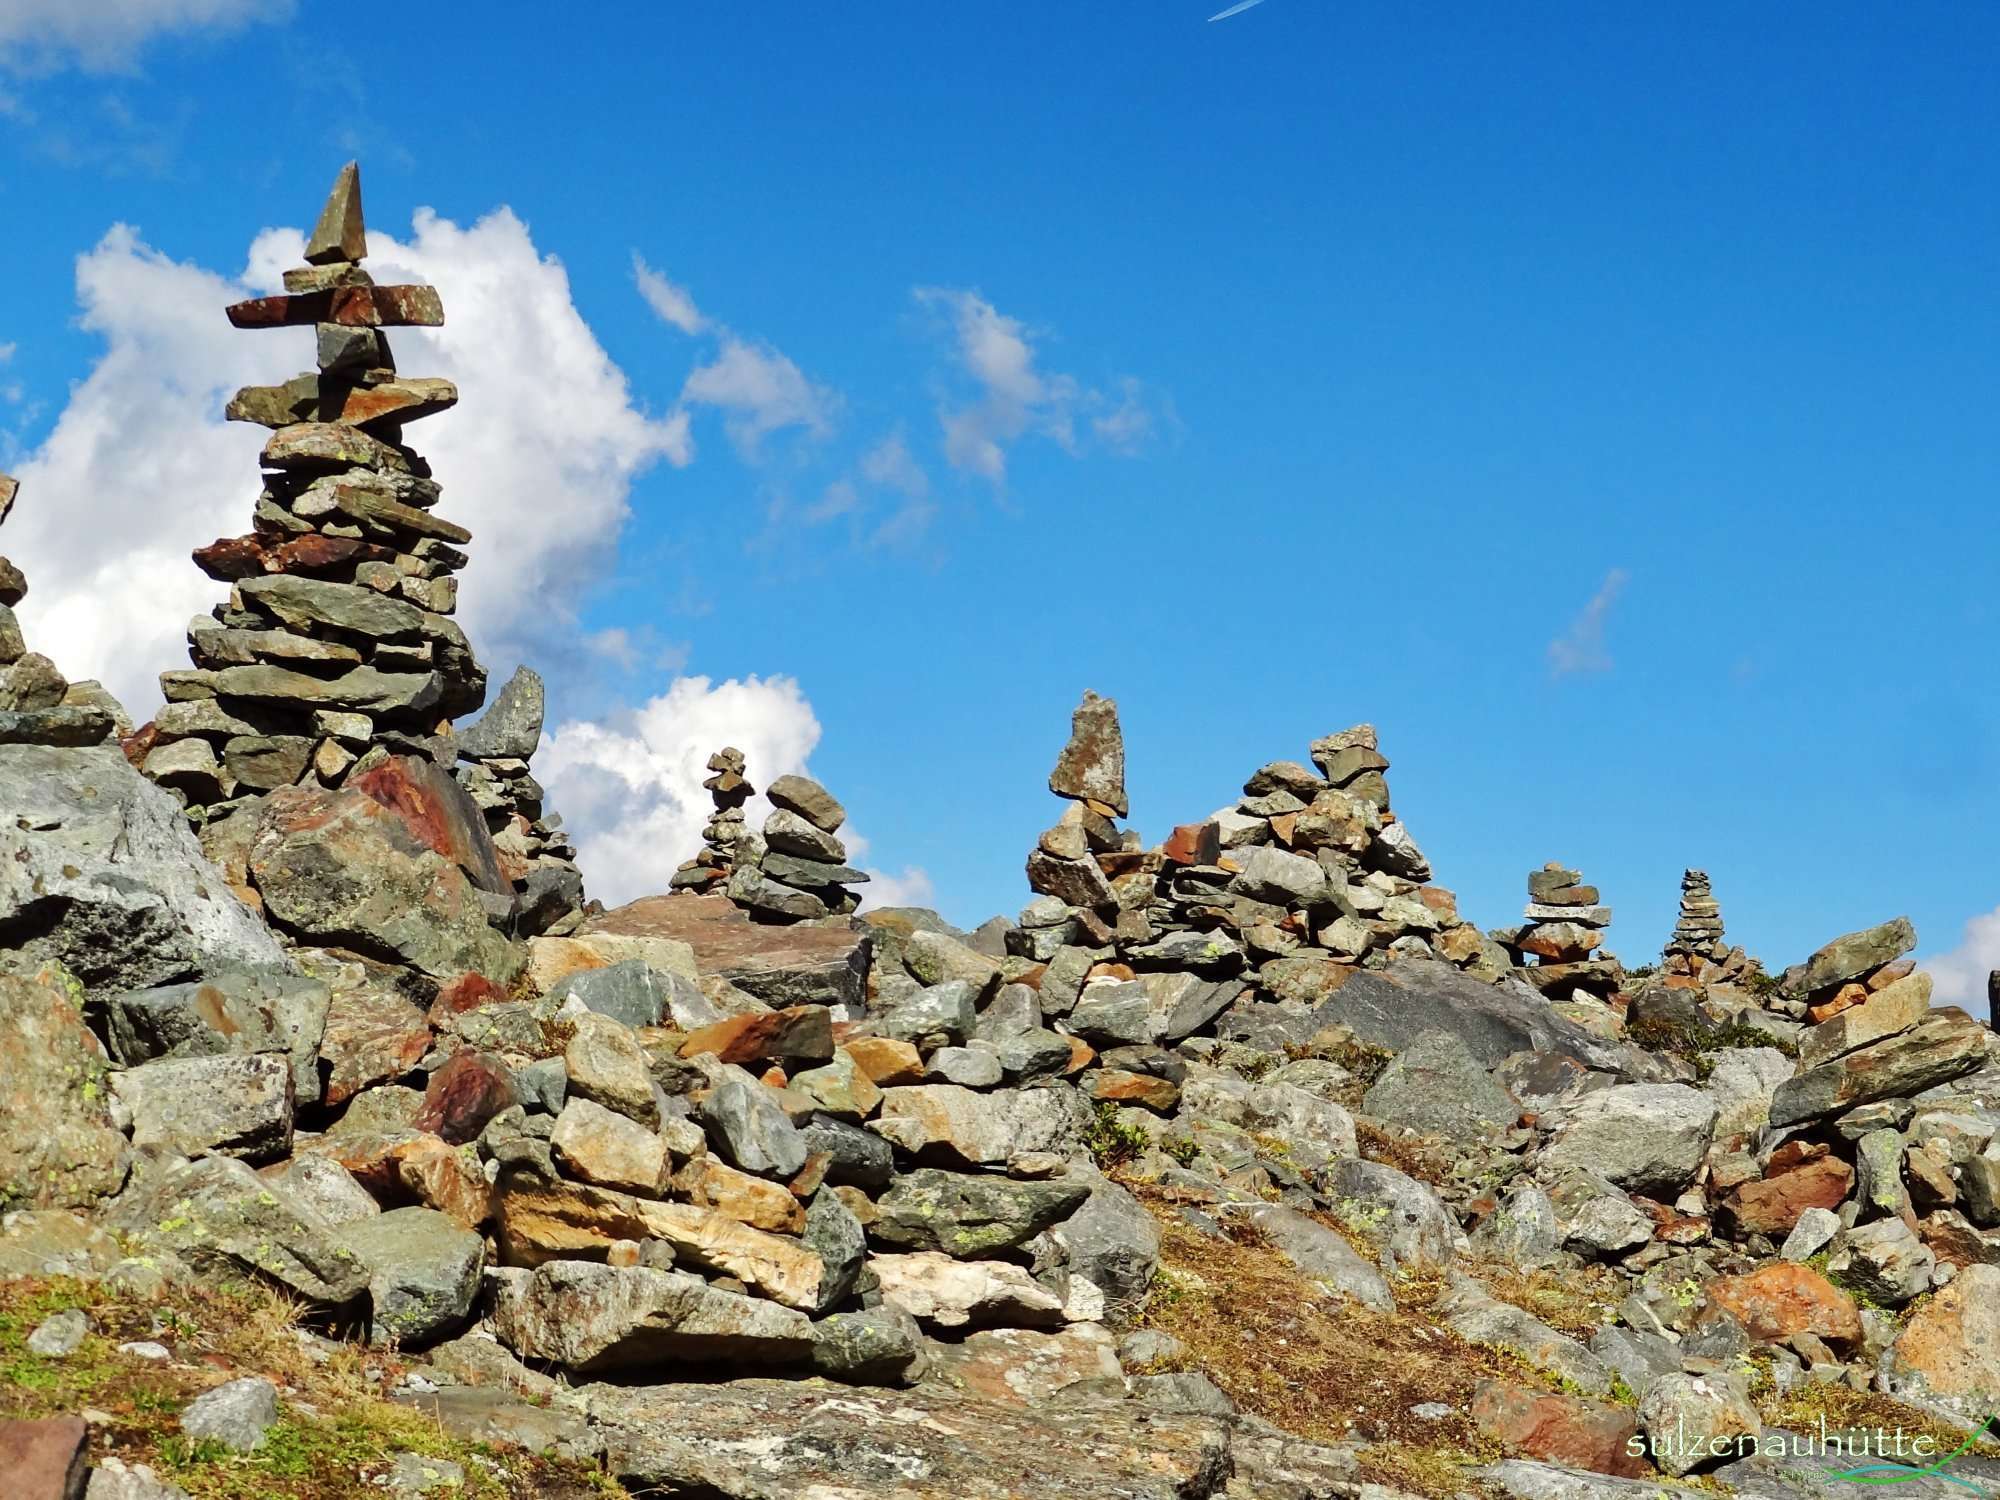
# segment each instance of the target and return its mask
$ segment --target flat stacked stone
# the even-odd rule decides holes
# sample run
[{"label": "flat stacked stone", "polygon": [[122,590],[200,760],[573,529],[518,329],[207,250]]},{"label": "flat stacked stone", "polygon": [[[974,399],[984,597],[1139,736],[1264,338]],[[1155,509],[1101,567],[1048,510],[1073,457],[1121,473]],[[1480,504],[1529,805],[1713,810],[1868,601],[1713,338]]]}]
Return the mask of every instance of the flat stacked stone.
[{"label": "flat stacked stone", "polygon": [[702,786],[711,794],[714,809],[703,831],[704,847],[695,857],[683,863],[670,881],[670,889],[702,891],[727,880],[734,869],[737,844],[742,840],[746,827],[743,809],[755,790],[744,774],[747,759],[739,748],[725,747],[709,757],[705,767],[712,773]]},{"label": "flat stacked stone", "polygon": [[525,936],[557,931],[577,917],[584,905],[583,880],[560,815],[547,808],[544,787],[532,776],[531,761],[540,744],[546,707],[544,682],[537,673],[522,665],[480,718],[456,735],[457,779],[485,816],[503,874],[512,882],[519,902],[515,928]]},{"label": "flat stacked stone", "polygon": [[210,576],[232,585],[229,599],[188,628],[193,669],[162,675],[166,707],[135,748],[148,775],[180,794],[200,823],[286,784],[340,786],[372,749],[422,754],[449,766],[452,753],[439,731],[484,702],[486,677],[453,614],[469,531],[433,513],[441,492],[425,460],[402,441],[406,423],[450,409],[458,394],[447,380],[405,378],[397,372],[384,328],[443,324],[439,294],[429,286],[378,286],[360,264],[367,251],[357,168],[341,171],[307,248],[305,265],[284,272],[285,294],[234,304],[227,315],[238,328],[315,327],[319,368],[280,385],[242,389],[228,405],[226,416],[272,429],[263,452],[264,481],[251,532],[199,548],[193,558]]},{"label": "flat stacked stone", "polygon": [[1669,978],[1700,985],[1721,984],[1741,985],[1764,972],[1758,961],[1725,941],[1723,919],[1707,873],[1689,868],[1683,874],[1678,922],[1663,952],[1663,967]]},{"label": "flat stacked stone", "polygon": [[[774,806],[760,833],[745,829],[734,842],[731,868],[724,888],[731,901],[748,911],[755,921],[783,924],[850,914],[858,908],[859,898],[849,887],[869,881],[866,872],[848,865],[846,847],[836,834],[846,819],[845,809],[822,785],[808,777],[788,774],[774,780],[764,794]],[[715,778],[721,780],[741,772],[725,768]]]},{"label": "flat stacked stone", "polygon": [[1551,861],[1528,876],[1529,902],[1524,911],[1525,925],[1492,934],[1495,939],[1513,954],[1525,978],[1552,1000],[1567,1000],[1579,995],[1603,1000],[1618,992],[1624,973],[1615,956],[1602,950],[1604,930],[1611,924],[1611,908],[1600,903],[1600,891],[1583,883],[1579,872]]},{"label": "flat stacked stone", "polygon": [[[8,559],[0,555],[0,744],[35,744],[72,747],[97,745],[129,727],[122,709],[97,682],[70,683],[48,657],[29,651],[14,609],[29,592],[24,574]],[[0,472],[0,525],[4,525],[18,497],[18,481]]]},{"label": "flat stacked stone", "polygon": [[1921,984],[1924,1005],[1928,1005],[1930,979],[1909,956],[1917,945],[1914,927],[1905,916],[1836,939],[1779,975],[1770,1007],[1819,1024],[1866,1003],[1877,993],[1907,980],[1911,992]]}]

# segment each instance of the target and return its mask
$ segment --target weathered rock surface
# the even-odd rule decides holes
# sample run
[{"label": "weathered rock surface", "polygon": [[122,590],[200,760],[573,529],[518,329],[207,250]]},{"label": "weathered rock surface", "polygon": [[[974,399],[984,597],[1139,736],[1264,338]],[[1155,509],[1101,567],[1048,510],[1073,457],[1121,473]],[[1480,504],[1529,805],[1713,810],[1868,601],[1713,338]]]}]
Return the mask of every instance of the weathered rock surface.
[{"label": "weathered rock surface", "polygon": [[112,1123],[107,1058],[71,997],[52,986],[0,975],[0,1209],[88,1207],[119,1189],[125,1178],[129,1150],[125,1137]]},{"label": "weathered rock surface", "polygon": [[524,1358],[552,1361],[581,1372],[647,1368],[664,1363],[781,1364],[805,1360],[812,1345],[811,1324],[803,1314],[774,1303],[725,1291],[683,1272],[559,1260],[535,1269],[495,1272],[494,1323],[502,1341]]}]

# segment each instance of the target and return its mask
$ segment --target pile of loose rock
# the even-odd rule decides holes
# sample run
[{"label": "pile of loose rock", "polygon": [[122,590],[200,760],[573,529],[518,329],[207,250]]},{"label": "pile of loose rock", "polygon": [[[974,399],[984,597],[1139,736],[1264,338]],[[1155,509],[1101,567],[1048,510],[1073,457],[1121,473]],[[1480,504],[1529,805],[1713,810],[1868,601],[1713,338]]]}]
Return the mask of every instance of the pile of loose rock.
[{"label": "pile of loose rock", "polygon": [[[130,732],[120,706],[95,682],[70,683],[49,657],[29,651],[14,610],[28,594],[25,576],[10,560],[0,555],[0,744],[40,744],[56,746],[88,746],[102,743],[115,732]],[[19,485],[13,477],[0,473],[0,525],[4,525],[18,497]]]},{"label": "pile of loose rock", "polygon": [[1552,861],[1528,875],[1529,902],[1524,911],[1525,925],[1492,934],[1512,954],[1526,979],[1552,1000],[1569,1000],[1578,996],[1607,1001],[1622,985],[1623,970],[1614,956],[1602,951],[1603,932],[1611,923],[1611,908],[1601,904],[1598,889],[1581,883],[1581,874]]},{"label": "pile of loose rock", "polygon": [[669,883],[672,890],[702,891],[728,879],[735,866],[736,847],[745,834],[744,806],[756,791],[744,775],[746,759],[742,750],[727,746],[709,757],[705,767],[711,774],[702,784],[711,797],[714,809],[703,831],[703,849],[679,867]]},{"label": "pile of loose rock", "polygon": [[307,265],[285,272],[286,294],[233,305],[228,316],[237,328],[318,327],[318,369],[279,386],[242,389],[226,415],[270,428],[254,531],[198,549],[194,559],[209,575],[232,585],[230,599],[188,629],[193,670],[162,675],[166,705],[141,745],[145,773],[180,794],[198,816],[225,816],[244,800],[299,783],[340,786],[371,747],[433,755],[442,722],[480,707],[486,678],[453,614],[469,531],[433,514],[440,492],[424,459],[403,443],[404,425],[454,406],[458,394],[448,381],[399,376],[383,328],[442,324],[442,303],[430,286],[377,286],[359,263],[367,252],[357,170],[352,165],[342,171],[306,249]]},{"label": "pile of loose rock", "polygon": [[1669,978],[1689,983],[1747,985],[1762,977],[1762,967],[1739,946],[1732,946],[1724,941],[1724,926],[1719,903],[1714,897],[1709,876],[1702,870],[1688,869],[1683,872],[1678,920],[1663,953],[1663,967]]}]

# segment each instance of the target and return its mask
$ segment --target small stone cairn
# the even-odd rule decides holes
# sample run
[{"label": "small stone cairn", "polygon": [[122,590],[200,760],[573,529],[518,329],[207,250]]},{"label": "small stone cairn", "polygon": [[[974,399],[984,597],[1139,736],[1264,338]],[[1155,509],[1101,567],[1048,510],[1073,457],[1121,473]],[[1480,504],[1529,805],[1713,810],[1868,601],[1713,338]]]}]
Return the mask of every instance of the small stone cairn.
[{"label": "small stone cairn", "polygon": [[[867,873],[846,864],[846,847],[836,835],[846,818],[844,807],[817,781],[790,773],[774,780],[765,794],[774,807],[759,834],[745,828],[735,842],[725,893],[757,921],[781,925],[849,914],[858,909],[858,897],[847,887],[869,881]],[[719,782],[742,773],[727,767],[715,776]]]},{"label": "small stone cairn", "polygon": [[1045,899],[1030,905],[1036,927],[1076,932],[1094,945],[1150,941],[1153,934],[1149,916],[1160,858],[1143,855],[1137,833],[1120,829],[1115,820],[1129,814],[1122,732],[1115,702],[1087,690],[1073,715],[1071,735],[1049,777],[1049,790],[1070,802],[1059,821],[1041,835],[1025,866],[1029,887]]},{"label": "small stone cairn", "polygon": [[1703,870],[1689,869],[1683,873],[1678,922],[1663,953],[1663,969],[1670,979],[1701,985],[1716,984],[1742,985],[1764,973],[1760,964],[1740,947],[1733,947],[1724,941],[1724,926],[1719,904],[1713,896],[1710,878]]},{"label": "small stone cairn", "polygon": [[457,780],[486,819],[503,874],[510,878],[519,899],[515,929],[526,937],[548,932],[584,906],[583,880],[560,815],[546,808],[544,787],[531,775],[530,762],[540,744],[545,715],[545,686],[539,674],[524,666],[517,669],[482,717],[456,734]]},{"label": "small stone cairn", "polygon": [[712,774],[702,785],[711,795],[714,810],[703,831],[704,848],[693,858],[683,863],[670,880],[670,889],[700,891],[727,880],[734,869],[736,846],[745,833],[744,806],[756,790],[744,776],[747,761],[742,750],[727,746],[710,756],[705,766]]},{"label": "small stone cairn", "polygon": [[[95,682],[70,683],[48,657],[29,651],[13,608],[25,598],[28,588],[24,575],[10,560],[0,555],[0,744],[38,744],[70,747],[100,745],[117,730],[126,729],[123,711],[104,689]],[[17,480],[0,473],[0,526],[8,519],[20,491]]]},{"label": "small stone cairn", "polygon": [[450,719],[481,707],[487,679],[453,614],[469,531],[432,513],[441,493],[425,460],[402,442],[405,424],[447,410],[458,400],[451,382],[399,376],[383,329],[443,324],[439,293],[429,286],[378,286],[361,265],[367,249],[357,166],[342,169],[306,249],[306,265],[284,272],[285,294],[237,303],[227,310],[234,327],[251,329],[315,326],[319,368],[276,386],[245,388],[229,403],[226,416],[272,429],[263,452],[264,482],[251,533],[211,543],[193,555],[204,572],[231,585],[230,599],[188,629],[193,670],[162,674],[166,707],[135,748],[146,774],[181,795],[199,822],[221,816],[246,800],[293,783],[338,786],[372,748],[427,755],[448,767],[453,756],[437,737]]},{"label": "small stone cairn", "polygon": [[1580,873],[1552,861],[1528,875],[1529,902],[1524,910],[1526,925],[1494,934],[1495,939],[1513,953],[1524,978],[1551,1000],[1567,1000],[1580,994],[1606,1001],[1620,989],[1624,971],[1614,956],[1602,950],[1603,932],[1611,923],[1611,909],[1601,904],[1598,888],[1582,884]]}]

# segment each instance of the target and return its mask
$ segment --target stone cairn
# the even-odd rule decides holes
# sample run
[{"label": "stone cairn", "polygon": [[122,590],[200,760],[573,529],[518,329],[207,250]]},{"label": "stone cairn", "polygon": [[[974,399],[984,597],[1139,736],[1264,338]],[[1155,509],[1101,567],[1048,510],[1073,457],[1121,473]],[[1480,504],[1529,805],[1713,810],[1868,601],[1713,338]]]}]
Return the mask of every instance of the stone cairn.
[{"label": "stone cairn", "polygon": [[1171,1044],[1204,1028],[1250,989],[1244,969],[1293,958],[1376,968],[1394,955],[1439,958],[1492,979],[1508,970],[1508,955],[1458,915],[1453,894],[1429,883],[1431,868],[1406,828],[1389,809],[1385,759],[1372,726],[1357,726],[1313,743],[1314,769],[1287,760],[1264,765],[1247,780],[1242,799],[1199,823],[1182,825],[1153,850],[1112,820],[1129,812],[1124,782],[1124,750],[1115,702],[1086,692],[1049,785],[1073,804],[1028,856],[1027,879],[1037,894],[1005,937],[1009,953],[1047,965],[1039,993],[1044,1014],[1070,1017],[1073,1031],[1099,1045]]},{"label": "stone cairn", "polygon": [[1777,980],[1772,1007],[1818,1025],[1871,1000],[1876,994],[1896,986],[1899,994],[1915,995],[1921,989],[1920,1012],[1929,1005],[1931,979],[1909,955],[1916,946],[1916,932],[1907,918],[1901,917],[1829,944],[1806,961],[1783,972]]},{"label": "stone cairn", "polygon": [[482,717],[456,734],[457,779],[486,818],[501,868],[513,885],[518,899],[516,926],[525,936],[552,931],[584,906],[583,880],[559,814],[546,809],[544,787],[531,775],[530,761],[539,747],[545,714],[545,686],[539,675],[525,666],[518,668]]},{"label": "stone cairn", "polygon": [[726,747],[710,756],[705,767],[712,773],[702,786],[710,793],[714,809],[703,831],[704,848],[693,858],[683,863],[670,880],[670,889],[700,891],[727,880],[734,869],[736,848],[746,829],[742,808],[756,790],[743,774],[747,763],[743,751],[734,747]]},{"label": "stone cairn", "polygon": [[1601,904],[1598,889],[1581,883],[1580,873],[1552,861],[1528,875],[1529,902],[1524,911],[1525,925],[1493,934],[1496,940],[1512,953],[1525,978],[1551,1000],[1561,1001],[1583,996],[1607,1001],[1621,988],[1623,968],[1612,954],[1602,951],[1603,932],[1611,923],[1611,909]]},{"label": "stone cairn", "polygon": [[[774,780],[764,794],[774,806],[759,834],[744,827],[733,846],[730,872],[724,889],[731,901],[762,923],[787,924],[850,914],[858,908],[858,898],[848,887],[869,881],[867,873],[847,865],[845,844],[835,835],[846,819],[844,807],[823,786],[808,777],[788,774]],[[736,772],[725,769],[715,779],[725,781]]]},{"label": "stone cairn", "polygon": [[1724,941],[1724,923],[1707,874],[1699,869],[1687,869],[1683,873],[1678,921],[1663,954],[1663,969],[1671,980],[1683,980],[1702,985],[1724,983],[1740,985],[1763,972],[1760,964],[1740,947],[1733,947]]},{"label": "stone cairn", "polygon": [[[115,732],[130,731],[121,707],[94,681],[70,684],[50,658],[28,650],[13,608],[28,594],[27,580],[15,564],[0,555],[0,744],[39,744],[70,747],[100,745]],[[4,525],[19,494],[18,481],[0,473],[0,525]]]},{"label": "stone cairn", "polygon": [[439,293],[429,286],[378,286],[360,264],[367,251],[357,166],[342,169],[306,249],[306,265],[284,272],[285,293],[230,306],[229,322],[245,330],[315,325],[319,368],[280,385],[241,389],[227,407],[227,417],[273,429],[263,451],[264,482],[250,534],[216,541],[193,554],[205,573],[232,586],[229,601],[189,625],[192,670],[162,674],[165,708],[135,748],[147,775],[181,795],[198,822],[216,819],[260,794],[292,784],[340,785],[372,749],[426,755],[448,766],[453,758],[439,731],[484,701],[486,678],[463,631],[451,620],[469,531],[432,513],[441,493],[425,460],[401,441],[405,424],[453,407],[458,393],[448,381],[399,377],[383,328],[443,324]]}]

